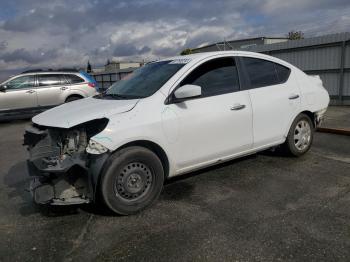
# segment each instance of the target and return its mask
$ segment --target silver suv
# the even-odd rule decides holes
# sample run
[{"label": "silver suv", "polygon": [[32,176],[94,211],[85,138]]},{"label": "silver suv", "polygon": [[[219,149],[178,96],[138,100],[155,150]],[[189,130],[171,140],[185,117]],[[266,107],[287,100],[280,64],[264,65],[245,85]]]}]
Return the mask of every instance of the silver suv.
[{"label": "silver suv", "polygon": [[96,81],[89,75],[82,71],[81,72],[70,70],[46,71],[39,70],[35,71],[26,71],[19,75],[12,77],[4,82],[0,86],[0,120],[4,120],[16,118],[25,118],[30,117],[40,112],[63,103],[91,96],[97,94],[98,89]]}]

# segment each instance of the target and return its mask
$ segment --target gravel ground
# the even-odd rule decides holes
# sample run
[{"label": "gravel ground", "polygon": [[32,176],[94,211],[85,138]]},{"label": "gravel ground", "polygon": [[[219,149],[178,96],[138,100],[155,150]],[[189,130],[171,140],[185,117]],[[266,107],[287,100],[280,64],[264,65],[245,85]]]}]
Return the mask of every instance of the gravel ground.
[{"label": "gravel ground", "polygon": [[349,261],[350,253],[350,138],[345,136],[317,133],[311,151],[301,158],[288,158],[266,152],[230,162],[170,181],[166,185],[158,202],[151,208],[137,215],[128,217],[113,216],[102,208],[93,206],[84,206],[56,209],[33,206],[29,193],[25,189],[29,180],[25,166],[26,153],[21,144],[25,120],[0,124],[0,167],[0,261],[180,261],[270,261],[274,260],[291,261]]}]

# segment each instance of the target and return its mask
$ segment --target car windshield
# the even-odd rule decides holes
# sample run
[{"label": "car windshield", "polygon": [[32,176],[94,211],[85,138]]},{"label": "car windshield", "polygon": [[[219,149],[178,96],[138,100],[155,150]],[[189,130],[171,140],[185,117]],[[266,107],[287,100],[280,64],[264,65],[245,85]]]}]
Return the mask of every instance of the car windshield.
[{"label": "car windshield", "polygon": [[108,89],[103,93],[97,96],[97,98],[118,99],[135,99],[147,97],[152,95],[164,85],[178,70],[184,66],[184,63],[178,63],[174,60],[167,61],[163,61],[150,63],[136,70],[125,78],[115,83]]}]

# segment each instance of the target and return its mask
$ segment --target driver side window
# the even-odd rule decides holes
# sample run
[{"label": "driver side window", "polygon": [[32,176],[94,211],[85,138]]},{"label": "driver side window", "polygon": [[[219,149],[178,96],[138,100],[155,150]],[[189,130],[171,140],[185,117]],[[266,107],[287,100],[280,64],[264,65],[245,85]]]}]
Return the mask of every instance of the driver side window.
[{"label": "driver side window", "polygon": [[239,87],[238,74],[234,58],[232,57],[228,57],[226,58],[219,58],[208,61],[199,66],[195,69],[181,82],[180,86],[187,84],[191,84],[201,86],[202,90],[202,97],[214,96],[232,92],[239,91]]},{"label": "driver side window", "polygon": [[21,76],[14,79],[13,79],[5,84],[7,90],[16,90],[25,89],[29,89],[34,87],[34,76]]}]

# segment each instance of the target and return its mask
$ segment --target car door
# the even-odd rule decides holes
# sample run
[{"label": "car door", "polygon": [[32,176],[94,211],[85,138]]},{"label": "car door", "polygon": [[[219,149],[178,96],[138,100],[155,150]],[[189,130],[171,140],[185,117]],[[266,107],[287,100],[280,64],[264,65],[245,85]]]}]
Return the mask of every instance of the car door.
[{"label": "car door", "polygon": [[48,107],[53,106],[64,103],[66,95],[64,93],[69,91],[68,85],[65,79],[62,74],[37,74],[38,82],[37,94],[38,98],[38,105],[41,107]]},{"label": "car door", "polygon": [[190,99],[180,103],[169,104],[165,110],[172,112],[176,117],[179,128],[176,142],[172,144],[174,150],[176,155],[176,161],[180,172],[199,166],[212,163],[233,155],[250,149],[252,145],[252,111],[248,91],[239,91],[239,80],[235,61],[233,57],[224,57],[210,60],[198,66],[182,80],[179,86],[190,84],[201,86],[202,94],[199,98]]},{"label": "car door", "polygon": [[246,89],[249,90],[253,111],[254,148],[257,148],[273,144],[279,143],[284,140],[284,135],[290,123],[297,113],[300,105],[299,89],[295,81],[290,80],[291,70],[283,65],[259,58],[247,57],[241,57],[240,59],[243,66],[247,82]]},{"label": "car door", "polygon": [[24,109],[35,108],[37,107],[37,94],[35,88],[35,79],[34,75],[22,75],[24,76],[19,76],[8,81],[3,84],[3,91],[0,92],[0,110],[3,111]]}]

